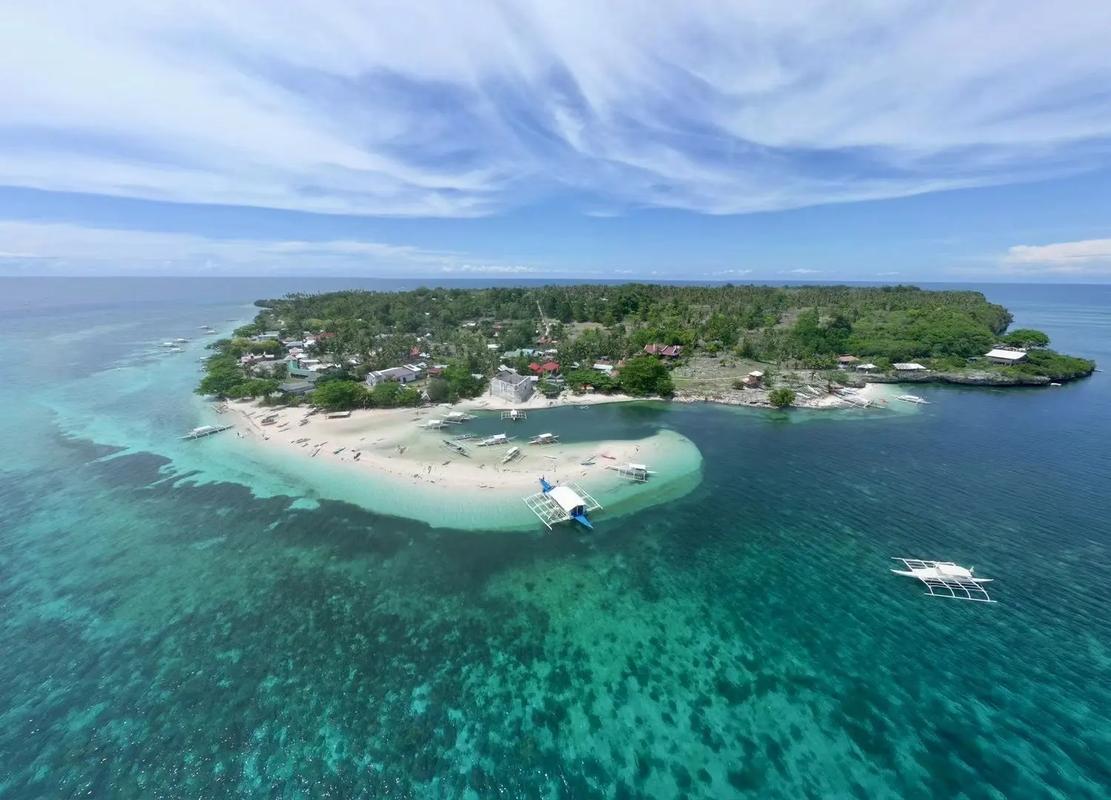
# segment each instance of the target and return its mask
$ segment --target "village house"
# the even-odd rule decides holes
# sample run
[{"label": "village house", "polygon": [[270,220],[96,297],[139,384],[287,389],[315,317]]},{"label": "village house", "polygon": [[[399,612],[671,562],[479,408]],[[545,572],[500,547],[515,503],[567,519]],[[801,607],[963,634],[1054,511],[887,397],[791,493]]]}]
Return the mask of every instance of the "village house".
[{"label": "village house", "polygon": [[764,372],[759,370],[753,370],[746,375],[743,379],[743,383],[746,388],[757,388],[761,386],[764,376]]},{"label": "village house", "polygon": [[507,351],[501,354],[503,358],[509,360],[514,360],[520,358],[530,358],[538,354],[540,351],[530,348],[519,348],[521,349]]},{"label": "village house", "polygon": [[511,369],[502,369],[490,380],[490,391],[492,395],[514,402],[525,402],[532,394],[535,387],[534,381],[528,376],[524,376]]},{"label": "village house", "polygon": [[654,343],[645,345],[644,350],[644,354],[659,356],[665,358],[678,358],[683,352],[683,345],[666,345]]},{"label": "village house", "polygon": [[927,369],[925,366],[915,362],[897,362],[892,365],[896,371],[923,371]]},{"label": "village house", "polygon": [[534,362],[529,364],[529,370],[535,375],[548,377],[553,376],[559,372],[560,366],[557,362],[551,361],[547,361],[542,363]]},{"label": "village house", "polygon": [[851,355],[840,355],[837,360],[839,369],[846,369],[860,361],[858,357]]},{"label": "village house", "polygon": [[423,377],[423,372],[417,365],[407,364],[407,365],[368,372],[365,381],[368,386],[372,388],[384,382],[393,381],[403,384],[408,384]]}]

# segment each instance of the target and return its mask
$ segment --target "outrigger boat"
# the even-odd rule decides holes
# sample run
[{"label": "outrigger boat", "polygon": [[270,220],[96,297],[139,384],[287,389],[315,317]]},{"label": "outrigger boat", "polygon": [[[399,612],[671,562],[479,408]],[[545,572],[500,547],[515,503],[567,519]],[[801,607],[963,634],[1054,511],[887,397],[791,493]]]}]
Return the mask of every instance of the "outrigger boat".
[{"label": "outrigger boat", "polygon": [[420,427],[427,429],[441,429],[445,426],[445,422],[440,419],[428,419],[421,423]]},{"label": "outrigger boat", "polygon": [[501,411],[501,419],[515,422],[527,420],[527,415],[525,411],[514,409]]},{"label": "outrigger boat", "polygon": [[443,421],[449,424],[460,424],[467,421],[473,420],[475,417],[472,415],[457,411],[453,411],[446,414]]},{"label": "outrigger boat", "polygon": [[445,439],[442,440],[445,447],[465,457],[469,457],[468,451],[461,445],[456,442]]},{"label": "outrigger boat", "polygon": [[529,440],[528,444],[537,445],[545,445],[558,443],[560,437],[556,434],[550,433],[542,433]]},{"label": "outrigger boat", "polygon": [[905,394],[895,397],[899,400],[915,404],[929,404],[929,401],[921,397],[910,394]]},{"label": "outrigger boat", "polygon": [[513,437],[508,437],[505,433],[500,433],[485,438],[476,443],[477,446],[494,446],[508,443]]},{"label": "outrigger boat", "polygon": [[521,456],[521,451],[519,447],[514,446],[508,450],[502,458],[500,463],[505,464],[510,462]]},{"label": "outrigger boat", "polygon": [[601,509],[602,505],[574,482],[555,487],[542,476],[540,480],[541,491],[524,499],[525,504],[541,521],[550,531],[555,523],[573,520],[589,530],[593,530],[593,526],[587,516],[589,512]]},{"label": "outrigger boat", "polygon": [[181,437],[182,440],[190,440],[202,438],[227,430],[233,427],[232,425],[217,426],[209,425],[205,425],[194,428],[187,434]]},{"label": "outrigger boat", "polygon": [[994,602],[982,585],[994,579],[975,577],[973,568],[966,568],[952,562],[932,561],[897,557],[892,560],[900,561],[906,566],[906,570],[892,569],[893,574],[917,579],[927,587],[927,593],[933,596],[984,602]]},{"label": "outrigger boat", "polygon": [[642,483],[647,482],[649,476],[657,473],[649,469],[647,465],[630,462],[621,466],[606,465],[606,468],[615,471],[621,476],[636,482]]}]

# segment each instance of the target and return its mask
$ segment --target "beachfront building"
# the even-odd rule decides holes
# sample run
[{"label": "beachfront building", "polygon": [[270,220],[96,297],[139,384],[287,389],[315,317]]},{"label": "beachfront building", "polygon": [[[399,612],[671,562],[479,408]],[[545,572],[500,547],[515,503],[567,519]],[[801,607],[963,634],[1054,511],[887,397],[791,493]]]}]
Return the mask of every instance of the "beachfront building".
[{"label": "beachfront building", "polygon": [[753,370],[746,375],[743,380],[743,383],[746,388],[757,388],[761,386],[764,376],[764,372],[759,370]]},{"label": "beachfront building", "polygon": [[869,372],[873,371],[877,369],[877,365],[870,363],[858,364],[855,367],[855,369],[860,372]]},{"label": "beachfront building", "polygon": [[857,357],[852,355],[840,355],[837,360],[839,369],[846,369],[856,364],[861,360]]},{"label": "beachfront building", "polygon": [[896,371],[905,371],[909,372],[922,371],[928,369],[924,366],[915,362],[897,362],[892,365]]},{"label": "beachfront building", "polygon": [[610,376],[614,371],[614,365],[600,362],[592,365],[592,369]]},{"label": "beachfront building", "polygon": [[991,350],[985,356],[991,363],[1002,364],[1016,364],[1024,361],[1027,357],[1026,351],[1015,348],[1008,348],[998,347]]},{"label": "beachfront building", "polygon": [[366,384],[371,388],[388,381],[395,381],[402,384],[408,384],[423,377],[423,372],[417,365],[407,365],[369,372],[366,377]]},{"label": "beachfront building", "polygon": [[314,383],[306,380],[297,379],[284,382],[279,385],[279,391],[284,394],[295,396],[303,396],[309,394],[315,387]]},{"label": "beachfront building", "polygon": [[289,378],[314,383],[319,378],[321,374],[320,370],[312,368],[303,364],[299,361],[291,361],[288,365],[287,374]]},{"label": "beachfront building", "polygon": [[521,375],[514,370],[506,368],[501,370],[490,380],[490,392],[494,396],[514,402],[523,402],[529,399],[533,393],[536,383],[528,376]]}]

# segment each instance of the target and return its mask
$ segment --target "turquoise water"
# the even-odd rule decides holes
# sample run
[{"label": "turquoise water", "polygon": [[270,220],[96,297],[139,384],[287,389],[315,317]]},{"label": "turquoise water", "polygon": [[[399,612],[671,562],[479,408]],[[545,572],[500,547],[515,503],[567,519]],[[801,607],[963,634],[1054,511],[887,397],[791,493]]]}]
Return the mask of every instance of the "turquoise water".
[{"label": "turquoise water", "polygon": [[[203,341],[169,355],[157,343],[248,316],[253,298],[312,284],[172,281],[0,282],[2,439],[5,447],[0,486],[0,798],[145,797],[1107,797],[1111,786],[1111,579],[1107,570],[1111,531],[1111,384],[1106,373],[1054,390],[921,389],[934,404],[904,414],[780,414],[699,406],[565,410],[564,426],[575,436],[574,414],[602,414],[614,437],[639,436],[663,426],[693,440],[703,455],[701,484],[666,505],[600,519],[596,534],[456,530],[375,514],[204,443],[188,448],[173,439],[205,411],[189,394]],[[1016,312],[1016,324],[1046,329],[1061,349],[1111,364],[1111,287],[995,287],[984,291]],[[887,572],[894,555],[953,558],[995,578],[993,606],[935,600]]]}]

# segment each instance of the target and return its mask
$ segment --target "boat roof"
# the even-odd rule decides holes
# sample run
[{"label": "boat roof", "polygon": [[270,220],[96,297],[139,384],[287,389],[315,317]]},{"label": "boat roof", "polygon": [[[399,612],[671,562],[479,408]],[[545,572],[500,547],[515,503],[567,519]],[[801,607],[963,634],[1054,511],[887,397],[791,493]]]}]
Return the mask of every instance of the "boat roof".
[{"label": "boat roof", "polygon": [[556,486],[547,493],[560,507],[564,512],[570,514],[572,510],[585,505],[584,499],[577,494],[574,490],[567,486]]}]

